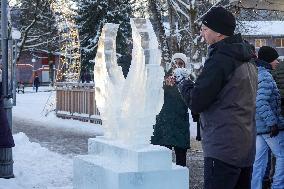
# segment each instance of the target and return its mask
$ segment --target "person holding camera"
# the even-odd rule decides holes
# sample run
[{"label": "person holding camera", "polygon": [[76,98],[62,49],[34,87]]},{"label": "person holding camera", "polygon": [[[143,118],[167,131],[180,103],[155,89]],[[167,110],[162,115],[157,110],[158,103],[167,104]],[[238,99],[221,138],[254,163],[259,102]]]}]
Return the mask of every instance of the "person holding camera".
[{"label": "person holding camera", "polygon": [[[182,166],[186,166],[187,149],[191,148],[190,147],[190,137],[189,126],[188,108],[184,103],[178,91],[177,86],[170,85],[170,81],[172,76],[172,68],[165,74],[164,91],[164,104],[159,114],[156,118],[156,123],[154,126],[154,132],[151,140],[151,144],[164,146],[170,149],[174,149],[176,157],[176,164]],[[184,68],[186,62],[187,56],[181,53],[177,53],[173,55],[172,60],[173,65],[177,65],[180,67]]]},{"label": "person holding camera", "polygon": [[192,112],[196,113],[200,113],[201,127],[202,145],[204,156],[204,189],[251,189],[251,176],[255,153],[256,130],[255,125],[256,95],[257,91],[257,69],[255,65],[250,62],[253,56],[249,46],[242,38],[240,34],[234,34],[236,23],[234,15],[222,7],[213,7],[203,17],[202,22],[201,35],[209,46],[207,59],[204,64],[203,70],[195,82],[191,81],[188,77],[184,77],[185,73],[181,68],[175,68],[175,82],[185,102]]}]

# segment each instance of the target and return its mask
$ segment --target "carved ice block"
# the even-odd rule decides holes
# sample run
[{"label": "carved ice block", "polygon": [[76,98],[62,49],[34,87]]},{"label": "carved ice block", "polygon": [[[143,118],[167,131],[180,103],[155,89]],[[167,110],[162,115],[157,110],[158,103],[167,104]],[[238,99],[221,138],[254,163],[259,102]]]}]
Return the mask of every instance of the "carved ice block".
[{"label": "carved ice block", "polygon": [[117,141],[112,141],[104,139],[104,137],[100,137],[95,139],[89,139],[89,155],[77,156],[74,160],[74,174],[73,185],[74,189],[171,189],[175,188],[180,189],[189,189],[189,184],[188,180],[189,174],[188,169],[185,167],[177,166],[171,162],[171,150],[164,147],[151,145],[135,148],[135,147],[123,144]]},{"label": "carved ice block", "polygon": [[112,157],[113,162],[114,161],[122,167],[126,166],[130,168],[134,171],[148,171],[169,169],[171,168],[172,154],[170,150],[164,147],[151,145],[147,145],[147,146],[138,148],[134,146],[126,145],[118,141],[113,141],[107,140],[103,137],[89,139],[88,144],[88,153],[98,156],[107,157]]},{"label": "carved ice block", "polygon": [[171,169],[166,170],[146,171],[140,172],[136,172],[132,170],[126,166],[120,168],[118,164],[114,164],[111,160],[102,158],[102,157],[91,155],[86,155],[84,156],[79,156],[75,157],[74,162],[74,171],[73,188],[76,189],[189,189],[188,177],[189,177],[188,169],[180,166],[172,165]]}]

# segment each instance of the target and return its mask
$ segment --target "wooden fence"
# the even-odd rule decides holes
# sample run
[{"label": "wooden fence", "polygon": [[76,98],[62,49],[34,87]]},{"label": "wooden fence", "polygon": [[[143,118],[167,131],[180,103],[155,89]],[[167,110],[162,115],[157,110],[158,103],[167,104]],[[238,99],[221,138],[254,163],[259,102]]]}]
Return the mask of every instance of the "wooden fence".
[{"label": "wooden fence", "polygon": [[69,83],[59,82],[55,84],[56,88],[56,113],[57,117],[68,119],[75,119],[88,122],[87,121],[98,124],[101,124],[100,114],[96,106],[95,97],[95,88],[94,83]]}]

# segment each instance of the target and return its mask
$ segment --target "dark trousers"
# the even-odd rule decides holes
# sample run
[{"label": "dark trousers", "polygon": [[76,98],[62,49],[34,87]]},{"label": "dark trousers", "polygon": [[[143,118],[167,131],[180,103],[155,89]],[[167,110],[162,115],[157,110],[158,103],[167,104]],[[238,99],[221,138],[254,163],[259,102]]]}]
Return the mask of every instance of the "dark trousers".
[{"label": "dark trousers", "polygon": [[[176,164],[182,166],[184,166],[185,168],[186,164],[186,159],[187,149],[182,148],[174,146],[174,149],[176,157]],[[167,145],[164,147],[166,147],[172,150],[172,146]]]},{"label": "dark trousers", "polygon": [[204,159],[204,189],[250,189],[251,185],[252,167],[248,167],[242,168],[233,166],[221,161],[214,158],[206,157]]}]

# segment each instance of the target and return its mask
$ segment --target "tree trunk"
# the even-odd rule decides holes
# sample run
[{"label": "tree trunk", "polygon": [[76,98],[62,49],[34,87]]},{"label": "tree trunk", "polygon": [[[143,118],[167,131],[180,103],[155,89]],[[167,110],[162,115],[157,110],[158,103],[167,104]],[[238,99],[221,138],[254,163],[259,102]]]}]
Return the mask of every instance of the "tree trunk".
[{"label": "tree trunk", "polygon": [[165,32],[165,30],[162,22],[161,11],[159,5],[158,5],[156,0],[149,0],[150,13],[151,11],[153,18],[153,25],[156,26],[157,31],[158,35],[158,38],[160,45],[162,53],[162,60],[161,64],[165,69],[167,63],[170,63],[170,57],[169,48],[166,37]]},{"label": "tree trunk", "polygon": [[169,21],[170,29],[169,48],[170,48],[169,50],[171,57],[174,53],[179,52],[180,52],[180,50],[177,38],[177,34],[176,29],[177,29],[176,24],[177,19],[176,16],[174,9],[172,5],[171,0],[167,0],[168,5]]}]

